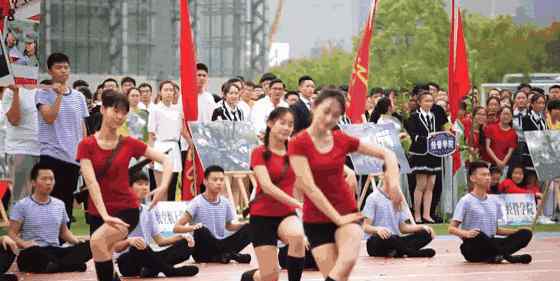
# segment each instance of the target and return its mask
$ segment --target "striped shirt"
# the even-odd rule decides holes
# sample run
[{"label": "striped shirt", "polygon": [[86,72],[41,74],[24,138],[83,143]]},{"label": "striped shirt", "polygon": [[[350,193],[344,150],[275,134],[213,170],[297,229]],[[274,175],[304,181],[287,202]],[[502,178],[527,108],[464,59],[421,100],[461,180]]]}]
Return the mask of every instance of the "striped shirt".
[{"label": "striped shirt", "polygon": [[453,216],[453,220],[461,223],[461,228],[465,230],[469,230],[477,228],[490,237],[495,236],[498,225],[498,219],[503,216],[500,204],[496,197],[488,196],[484,199],[480,199],[471,193],[469,193],[461,198],[457,205]]},{"label": "striped shirt", "polygon": [[[366,201],[362,214],[367,218],[372,220],[372,225],[376,227],[385,227],[390,231],[392,235],[401,235],[400,228],[400,224],[405,222],[408,218],[408,214],[401,210],[395,210],[392,203],[384,192],[378,189],[377,189],[369,195]],[[366,239],[370,237],[370,235],[366,234]]]},{"label": "striped shirt", "polygon": [[[48,124],[43,118],[42,114],[38,114],[38,124],[39,126],[38,135],[41,148],[40,151],[41,155],[46,155],[55,158],[59,160],[78,165],[78,161],[75,161],[78,143],[83,139],[83,130],[82,126],[84,119],[89,116],[86,102],[84,96],[79,92],[75,90],[70,90],[70,93],[63,95],[59,112],[56,119],[53,124]],[[39,110],[40,105],[54,105],[57,94],[51,89],[39,89],[36,95],[35,102]]]},{"label": "striped shirt", "polygon": [[140,216],[139,223],[133,231],[129,233],[128,237],[138,237],[143,238],[146,243],[148,244],[152,241],[153,237],[159,235],[161,232],[157,221],[155,215],[153,211],[149,210],[147,206],[142,204],[140,208]]},{"label": "striped shirt", "polygon": [[186,211],[192,218],[192,222],[195,224],[200,223],[206,227],[217,239],[223,239],[227,236],[225,226],[228,223],[234,220],[234,216],[230,202],[224,196],[219,196],[217,202],[210,202],[201,194],[190,201]]},{"label": "striped shirt", "polygon": [[52,246],[56,247],[60,247],[59,239],[61,226],[68,223],[69,219],[66,212],[65,205],[62,201],[54,197],[50,197],[48,203],[42,203],[36,202],[30,195],[16,203],[10,211],[10,220],[16,221],[22,223],[21,230],[21,236],[24,241],[33,241],[40,247]]}]

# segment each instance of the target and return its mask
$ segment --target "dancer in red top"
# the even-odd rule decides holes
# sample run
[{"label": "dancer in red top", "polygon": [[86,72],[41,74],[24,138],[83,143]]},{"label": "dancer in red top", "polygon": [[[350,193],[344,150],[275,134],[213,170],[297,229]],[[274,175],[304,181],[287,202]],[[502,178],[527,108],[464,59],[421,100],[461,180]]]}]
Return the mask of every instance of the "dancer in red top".
[{"label": "dancer in red top", "polygon": [[289,163],[287,148],[287,142],[294,129],[294,115],[289,109],[280,107],[272,111],[268,118],[266,131],[264,137],[264,145],[255,148],[251,155],[251,166],[255,173],[258,183],[255,198],[250,205],[250,222],[252,241],[260,268],[244,272],[241,281],[277,281],[279,276],[277,252],[278,239],[282,240],[288,247],[287,265],[289,281],[300,281],[304,266],[305,246],[305,239],[303,227],[295,212],[295,208],[301,208],[302,204],[293,197],[295,174]]},{"label": "dancer in red top", "polygon": [[93,232],[90,243],[98,280],[103,281],[109,281],[120,280],[114,273],[112,258],[112,251],[117,242],[125,240],[130,232],[135,228],[139,220],[139,200],[129,185],[128,168],[130,159],[143,156],[163,164],[164,170],[161,185],[153,191],[153,198],[151,206],[153,206],[164,197],[171,176],[172,168],[170,160],[163,154],[149,147],[145,144],[131,137],[120,137],[117,131],[127,119],[129,104],[127,97],[112,90],[107,90],[102,95],[102,104],[101,111],[103,119],[100,131],[82,141],[78,147],[77,159],[80,161],[81,171],[89,191],[88,212],[91,216],[90,222]]},{"label": "dancer in red top", "polygon": [[363,236],[362,221],[363,217],[358,211],[355,197],[345,180],[344,173],[344,166],[345,158],[348,153],[355,152],[379,158],[385,161],[387,169],[385,177],[387,181],[390,200],[399,207],[403,197],[400,191],[398,165],[395,154],[386,149],[362,143],[358,139],[348,136],[339,130],[333,131],[339,119],[345,112],[345,97],[337,90],[326,89],[314,100],[313,111],[313,119],[309,128],[301,132],[290,141],[288,150],[291,165],[296,175],[296,186],[303,189],[305,196],[303,211],[304,228],[312,250],[313,255],[322,274],[329,281],[336,280],[340,281],[347,280],[360,252],[360,247]]}]

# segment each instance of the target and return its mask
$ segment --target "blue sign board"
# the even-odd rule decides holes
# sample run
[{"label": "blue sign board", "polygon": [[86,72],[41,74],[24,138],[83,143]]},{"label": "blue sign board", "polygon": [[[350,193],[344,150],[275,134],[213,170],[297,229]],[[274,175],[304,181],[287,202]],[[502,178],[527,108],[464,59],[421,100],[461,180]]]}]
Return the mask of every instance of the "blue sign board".
[{"label": "blue sign board", "polygon": [[456,137],[452,134],[448,132],[437,132],[429,135],[427,142],[428,147],[427,149],[428,153],[434,156],[439,157],[444,157],[450,155],[455,152],[457,146],[457,142]]}]

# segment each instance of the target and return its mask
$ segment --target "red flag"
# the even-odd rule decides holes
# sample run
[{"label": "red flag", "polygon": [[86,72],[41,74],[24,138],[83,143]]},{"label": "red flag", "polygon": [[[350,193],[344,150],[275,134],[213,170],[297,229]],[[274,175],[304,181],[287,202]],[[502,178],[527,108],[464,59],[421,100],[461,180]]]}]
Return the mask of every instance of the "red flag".
[{"label": "red flag", "polygon": [[347,113],[348,116],[353,123],[362,123],[362,114],[364,114],[366,105],[368,86],[368,77],[370,44],[374,27],[375,13],[377,9],[379,0],[372,0],[369,14],[364,31],[356,56],[353,66],[353,70],[348,93],[348,97],[350,104]]},{"label": "red flag", "polygon": [[8,0],[0,0],[0,31],[3,31],[4,20],[4,16],[5,17],[9,16],[10,8],[11,10],[10,1]]},{"label": "red flag", "polygon": [[[468,94],[470,88],[470,84],[467,53],[464,35],[461,13],[459,6],[457,10],[457,18],[455,21],[455,1],[452,1],[452,14],[450,38],[450,42],[449,71],[448,69],[449,78],[448,85],[449,107],[451,115],[451,121],[455,122],[459,109],[460,100]],[[453,175],[461,167],[461,159],[460,152],[458,149],[453,156]]]},{"label": "red flag", "polygon": [[[195,47],[193,38],[188,4],[188,0],[180,0],[180,7],[180,75],[183,110],[185,122],[198,120],[198,92],[196,78],[196,70]],[[199,186],[202,182],[203,176],[203,172],[202,165],[193,145],[190,145],[187,154],[183,171],[182,186],[183,184],[181,200],[189,200],[197,195]]]}]

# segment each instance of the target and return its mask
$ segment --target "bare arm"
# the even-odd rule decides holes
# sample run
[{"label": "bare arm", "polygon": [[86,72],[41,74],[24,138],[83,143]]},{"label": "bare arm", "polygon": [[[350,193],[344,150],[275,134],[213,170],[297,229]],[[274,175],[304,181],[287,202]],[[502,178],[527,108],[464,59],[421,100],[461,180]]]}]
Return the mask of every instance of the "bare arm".
[{"label": "bare arm", "polygon": [[401,232],[401,233],[406,234],[416,233],[425,230],[429,232],[429,233],[433,233],[433,231],[428,226],[422,225],[416,225],[408,224],[403,222],[399,224],[399,228]]},{"label": "bare arm", "polygon": [[161,247],[171,245],[175,243],[184,239],[186,239],[184,237],[180,235],[176,235],[169,237],[164,237],[158,234],[152,237],[156,244]]},{"label": "bare arm", "polygon": [[231,222],[226,223],[226,229],[229,231],[233,231],[231,232],[237,231],[247,224],[248,223],[236,223],[229,221]]},{"label": "bare arm", "polygon": [[491,144],[491,139],[487,138],[486,139],[486,149],[488,153],[488,154],[496,163],[501,162],[501,160],[497,158],[497,157],[494,152],[491,148],[490,146]]},{"label": "bare arm", "polygon": [[188,233],[193,232],[197,229],[201,227],[201,225],[199,224],[192,225],[190,224],[192,221],[192,217],[189,213],[185,212],[181,218],[177,221],[173,229],[174,234],[175,233]]},{"label": "bare arm", "polygon": [[508,151],[508,152],[504,158],[503,161],[504,164],[509,162],[510,159],[512,155],[514,150],[513,148],[509,148]]},{"label": "bare arm", "polygon": [[264,193],[271,196],[276,200],[286,205],[298,208],[302,207],[300,202],[293,197],[289,195],[273,183],[270,178],[268,171],[264,165],[259,165],[253,168],[259,185]]},{"label": "bare arm", "polygon": [[128,238],[122,241],[117,242],[114,247],[114,251],[118,253],[122,252],[130,247]]},{"label": "bare arm", "polygon": [[45,122],[49,124],[53,124],[55,122],[61,107],[62,95],[57,95],[55,101],[54,105],[41,104],[39,108],[39,112],[45,121]]},{"label": "bare arm", "polygon": [[83,138],[86,138],[87,136],[87,127],[84,120],[82,120],[81,125],[83,134]]},{"label": "bare arm", "polygon": [[326,215],[330,220],[336,223],[340,221],[341,216],[328,200],[322,192],[316,185],[313,178],[307,158],[298,155],[290,156],[290,163],[296,175],[297,181],[300,183],[296,186],[302,189],[304,193],[322,213]]},{"label": "bare arm", "polygon": [[162,178],[160,185],[152,192],[153,196],[152,201],[150,204],[150,209],[158,203],[164,197],[167,192],[173,171],[173,168],[171,160],[165,154],[154,149],[148,146],[144,155],[147,158],[160,163],[163,167],[163,171]]},{"label": "bare arm", "polygon": [[10,87],[13,93],[12,98],[12,102],[9,109],[6,113],[6,116],[8,120],[12,126],[19,126],[21,120],[20,99],[19,92],[19,88],[15,87]]},{"label": "bare arm", "polygon": [[61,238],[65,241],[71,244],[76,245],[80,243],[80,240],[76,238],[74,234],[69,230],[66,224],[62,224],[60,228],[60,238]]},{"label": "bare arm", "polygon": [[90,197],[92,201],[99,213],[100,217],[104,220],[109,217],[109,216],[102,198],[102,195],[100,190],[100,186],[96,178],[95,172],[91,160],[87,159],[83,159],[80,161],[81,173],[88,188]]},{"label": "bare arm", "polygon": [[10,220],[10,222],[8,230],[8,236],[16,243],[18,247],[24,249],[32,246],[35,245],[34,241],[27,241],[20,238],[20,233],[22,224],[23,223],[18,221],[12,220]]},{"label": "bare arm", "polygon": [[461,223],[461,222],[454,220],[452,220],[449,225],[448,230],[450,234],[455,235],[463,239],[473,238],[477,236],[480,232],[480,230],[478,229],[465,230],[458,228]]},{"label": "bare arm", "polygon": [[155,133],[150,132],[149,135],[148,141],[148,145],[151,147],[153,147],[156,139],[156,137]]},{"label": "bare arm", "polygon": [[505,228],[501,227],[497,227],[497,229],[496,234],[502,236],[508,236],[513,234],[517,232],[519,230],[515,229]]}]

